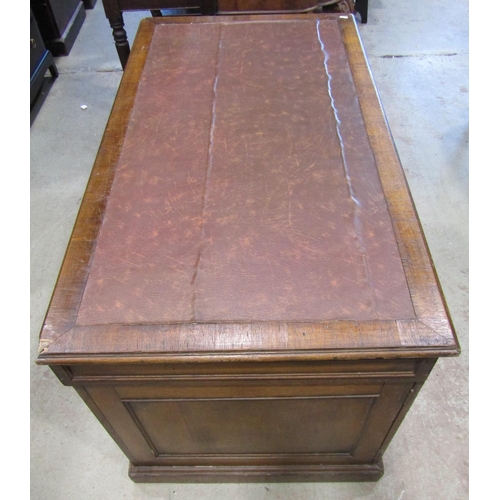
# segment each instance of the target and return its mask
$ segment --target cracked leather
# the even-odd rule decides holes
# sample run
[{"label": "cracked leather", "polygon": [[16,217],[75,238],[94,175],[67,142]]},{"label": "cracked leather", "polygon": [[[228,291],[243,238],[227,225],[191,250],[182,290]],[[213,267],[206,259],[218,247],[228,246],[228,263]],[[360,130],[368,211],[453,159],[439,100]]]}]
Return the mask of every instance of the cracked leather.
[{"label": "cracked leather", "polygon": [[365,320],[415,317],[390,218],[353,83],[337,20],[312,20],[161,25],[156,28],[135,101],[96,246],[78,317],[78,324],[137,323]]}]

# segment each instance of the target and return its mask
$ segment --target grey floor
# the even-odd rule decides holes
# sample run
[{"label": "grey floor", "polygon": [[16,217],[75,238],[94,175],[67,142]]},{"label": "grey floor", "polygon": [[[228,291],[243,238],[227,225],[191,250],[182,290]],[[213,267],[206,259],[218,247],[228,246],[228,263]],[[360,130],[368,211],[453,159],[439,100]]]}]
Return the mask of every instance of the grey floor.
[{"label": "grey floor", "polygon": [[[90,10],[69,56],[55,59],[60,73],[31,128],[31,486],[33,499],[224,499],[300,499],[447,500],[468,498],[468,122],[468,0],[422,0],[413,3],[396,0],[369,0],[369,24],[358,26],[449,307],[462,348],[462,356],[440,360],[385,454],[385,475],[378,483],[296,484],[252,484],[189,485],[183,484],[137,485],[128,478],[126,458],[73,390],[62,385],[48,368],[35,365],[38,336],[83,193],[122,74],[108,25],[100,1],[94,10]],[[132,41],[140,19],[148,12],[124,14],[129,37]]]}]

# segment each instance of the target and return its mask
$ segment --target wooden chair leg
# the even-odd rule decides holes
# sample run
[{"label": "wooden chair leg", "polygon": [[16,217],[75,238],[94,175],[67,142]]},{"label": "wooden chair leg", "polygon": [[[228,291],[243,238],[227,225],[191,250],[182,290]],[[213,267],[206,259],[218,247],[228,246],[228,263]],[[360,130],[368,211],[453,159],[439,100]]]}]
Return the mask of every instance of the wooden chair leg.
[{"label": "wooden chair leg", "polygon": [[130,52],[130,47],[128,41],[126,32],[124,28],[123,16],[120,12],[120,14],[109,18],[109,22],[112,29],[113,36],[115,41],[115,44],[121,64],[123,70],[125,68]]},{"label": "wooden chair leg", "polygon": [[361,23],[366,24],[368,19],[368,0],[356,0],[355,5],[355,7],[356,11],[360,14],[361,18]]}]

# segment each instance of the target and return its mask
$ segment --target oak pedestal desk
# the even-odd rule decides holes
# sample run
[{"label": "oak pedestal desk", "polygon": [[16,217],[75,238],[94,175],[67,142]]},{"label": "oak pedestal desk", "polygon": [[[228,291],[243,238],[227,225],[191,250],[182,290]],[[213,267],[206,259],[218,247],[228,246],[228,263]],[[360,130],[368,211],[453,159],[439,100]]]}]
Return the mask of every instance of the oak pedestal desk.
[{"label": "oak pedestal desk", "polygon": [[382,455],[438,357],[458,355],[459,347],[398,157],[370,73],[352,15],[302,15],[148,18],[140,25],[83,200],[41,334],[38,363],[50,366],[63,384],[73,386],[130,460],[129,476],[135,481],[345,481],[378,480],[383,473]]}]

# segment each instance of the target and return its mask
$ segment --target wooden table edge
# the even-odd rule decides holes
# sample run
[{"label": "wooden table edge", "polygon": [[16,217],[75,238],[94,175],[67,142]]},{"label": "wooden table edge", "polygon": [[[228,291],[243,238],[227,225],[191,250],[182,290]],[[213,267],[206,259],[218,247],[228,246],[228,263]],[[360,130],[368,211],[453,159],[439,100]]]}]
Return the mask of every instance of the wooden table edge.
[{"label": "wooden table edge", "polygon": [[90,364],[139,364],[197,363],[215,362],[219,363],[230,362],[283,362],[306,361],[334,361],[392,359],[427,359],[445,357],[455,357],[460,355],[460,350],[455,347],[448,348],[394,349],[372,349],[352,351],[332,350],[314,351],[308,350],[289,352],[276,351],[272,352],[222,352],[217,351],[201,353],[182,352],[174,353],[137,353],[125,355],[118,353],[109,353],[105,355],[71,354],[54,354],[40,355],[35,362],[39,365],[67,365]]}]

